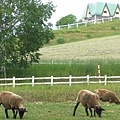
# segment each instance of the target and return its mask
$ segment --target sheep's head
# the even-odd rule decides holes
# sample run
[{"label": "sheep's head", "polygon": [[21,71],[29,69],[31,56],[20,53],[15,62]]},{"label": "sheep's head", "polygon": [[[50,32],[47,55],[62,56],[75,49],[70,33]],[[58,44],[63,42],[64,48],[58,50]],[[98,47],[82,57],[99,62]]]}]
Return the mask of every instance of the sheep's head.
[{"label": "sheep's head", "polygon": [[115,100],[116,105],[117,104],[120,104],[120,100],[116,99],[118,100]]},{"label": "sheep's head", "polygon": [[27,112],[26,109],[27,108],[20,108],[18,109],[19,113],[20,119],[22,119],[25,112]]},{"label": "sheep's head", "polygon": [[102,111],[106,110],[104,109],[100,106],[95,106],[95,111],[99,117],[101,117]]}]

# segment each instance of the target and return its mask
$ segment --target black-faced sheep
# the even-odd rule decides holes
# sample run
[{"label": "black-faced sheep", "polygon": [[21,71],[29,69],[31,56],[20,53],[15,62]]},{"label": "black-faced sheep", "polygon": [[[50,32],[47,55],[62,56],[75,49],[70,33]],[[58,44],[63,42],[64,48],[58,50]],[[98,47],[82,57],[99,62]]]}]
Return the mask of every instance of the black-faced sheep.
[{"label": "black-faced sheep", "polygon": [[18,95],[15,94],[15,93],[7,91],[4,91],[0,93],[0,103],[4,106],[5,110],[6,118],[9,118],[8,113],[8,109],[12,109],[13,114],[13,118],[16,118],[18,112],[19,112],[19,116],[21,120],[22,119],[25,112],[27,112],[26,109],[25,107],[24,109],[24,101],[22,97]]},{"label": "black-faced sheep", "polygon": [[94,108],[94,117],[97,112],[97,114],[100,118],[101,116],[101,114],[104,109],[102,109],[99,102],[99,98],[98,95],[88,90],[82,90],[78,93],[76,101],[76,104],[74,108],[73,116],[75,116],[75,113],[78,106],[81,101],[81,104],[85,107],[85,111],[87,115],[88,116],[89,116],[88,109],[90,110],[91,116],[92,118],[92,108]]},{"label": "black-faced sheep", "polygon": [[109,90],[103,89],[98,89],[94,91],[99,97],[100,100],[104,102],[114,103],[119,104],[120,104],[120,100],[115,93]]}]

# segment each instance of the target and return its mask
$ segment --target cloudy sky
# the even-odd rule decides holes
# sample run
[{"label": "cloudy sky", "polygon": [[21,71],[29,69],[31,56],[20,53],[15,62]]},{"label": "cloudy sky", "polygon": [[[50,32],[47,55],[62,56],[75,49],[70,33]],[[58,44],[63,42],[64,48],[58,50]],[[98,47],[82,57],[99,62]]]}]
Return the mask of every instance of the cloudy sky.
[{"label": "cloudy sky", "polygon": [[75,15],[77,18],[77,20],[80,20],[82,17],[83,12],[88,3],[104,2],[111,3],[119,3],[120,5],[120,0],[42,0],[43,3],[47,3],[48,1],[52,1],[52,2],[56,7],[57,5],[56,10],[57,11],[53,13],[52,18],[48,21],[50,22],[55,26],[56,23],[60,18],[65,16],[71,14]]}]

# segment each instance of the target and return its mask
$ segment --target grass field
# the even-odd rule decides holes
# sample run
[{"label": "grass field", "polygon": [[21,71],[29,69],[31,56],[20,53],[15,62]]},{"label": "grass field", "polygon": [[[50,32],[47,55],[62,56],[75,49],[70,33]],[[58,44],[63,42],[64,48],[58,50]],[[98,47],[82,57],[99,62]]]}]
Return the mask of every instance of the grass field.
[{"label": "grass field", "polygon": [[[46,120],[89,120],[94,119],[101,120],[99,119],[106,120],[120,120],[120,105],[106,103],[100,102],[102,107],[106,110],[102,113],[102,118],[99,118],[98,116],[91,118],[88,116],[86,116],[86,114],[84,110],[84,107],[80,104],[76,112],[76,116],[74,117],[72,116],[76,98],[78,92],[82,89],[87,89],[93,91],[98,88],[105,88],[114,91],[120,98],[120,84],[109,84],[106,86],[105,86],[102,84],[88,84],[90,85],[84,84],[78,84],[76,85],[69,86],[67,85],[55,85],[52,87],[48,85],[39,85],[34,87],[28,86],[17,86],[16,88],[8,87],[0,87],[0,91],[7,90],[12,91],[22,96],[25,100],[25,107],[26,107],[28,112],[26,114],[25,112],[24,118],[25,120],[29,119],[30,120],[39,120],[37,119]],[[5,116],[4,109],[1,105],[0,110],[0,119],[4,120],[6,119]],[[13,112],[9,111],[10,120],[12,120],[12,113]]]},{"label": "grass field", "polygon": [[[84,112],[84,107],[80,104],[76,112],[76,116],[72,116],[74,107],[75,106],[75,102],[71,102],[57,103],[41,102],[38,103],[27,103],[25,104],[27,108],[28,112],[26,113],[25,114],[23,118],[25,120],[120,120],[120,106],[113,104],[107,104],[101,103],[102,107],[106,108],[105,109],[102,114],[102,118],[97,117],[99,116],[94,117],[90,118],[92,117],[86,116],[85,110]],[[0,119],[5,120],[6,120],[3,108],[1,106],[0,108]],[[13,120],[12,117],[12,111],[9,111],[9,120]],[[18,115],[17,118],[18,119],[19,119]]]},{"label": "grass field", "polygon": [[120,35],[117,35],[113,36],[99,38],[96,38],[82,41],[69,43],[57,45],[54,46],[44,47],[40,49],[40,53],[44,55],[41,56],[41,60],[72,60],[95,59],[120,59]]}]

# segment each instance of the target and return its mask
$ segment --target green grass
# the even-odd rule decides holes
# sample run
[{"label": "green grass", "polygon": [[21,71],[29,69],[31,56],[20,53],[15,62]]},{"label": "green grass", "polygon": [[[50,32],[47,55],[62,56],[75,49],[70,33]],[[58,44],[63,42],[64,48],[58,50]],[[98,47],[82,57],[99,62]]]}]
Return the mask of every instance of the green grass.
[{"label": "green grass", "polygon": [[12,91],[22,96],[23,96],[24,99],[28,102],[40,102],[38,101],[47,102],[62,102],[75,101],[76,99],[77,93],[82,89],[87,89],[93,91],[98,88],[103,88],[111,90],[114,92],[120,97],[120,84],[115,84],[115,83],[113,84],[107,84],[106,86],[103,84],[73,84],[71,86],[67,85],[52,85],[54,86],[46,85],[35,85],[33,88],[31,85],[17,86],[15,88],[7,86],[6,87],[4,86],[5,87],[0,87],[0,91],[6,90],[8,91]]},{"label": "green grass", "polygon": [[[85,40],[91,38],[97,38],[102,37],[115,35],[119,35],[120,33],[120,20],[118,19],[116,20],[110,21],[106,21],[103,23],[97,24],[93,25],[95,24],[89,24],[86,28],[84,25],[80,26],[77,28],[72,28],[68,30],[69,29],[55,30],[53,31],[55,35],[55,39],[50,41],[50,44],[48,45],[54,45],[58,44],[57,39],[62,37],[63,39],[64,37],[64,43],[66,43],[78,41]],[[89,35],[90,37],[87,36]]]},{"label": "green grass", "polygon": [[[60,64],[60,61],[58,61],[58,64],[47,64],[49,63],[43,64],[35,64],[26,69],[14,68],[10,68],[6,70],[7,78],[12,77],[14,76],[19,78],[22,77],[33,77],[31,76],[40,77],[46,77],[55,76],[59,77],[61,76],[65,77],[70,75],[75,76],[87,76],[85,75],[97,76],[98,74],[98,64],[100,64],[101,70],[101,74],[102,76],[106,75],[111,76],[119,76],[120,74],[120,62],[119,60],[107,59],[96,59],[94,60],[84,60],[72,61],[70,64],[69,61],[64,61],[62,62],[66,64]],[[2,71],[1,73],[1,78],[4,78]]]},{"label": "green grass", "polygon": [[[113,104],[109,104],[101,103],[102,107],[106,108],[105,109],[102,114],[102,118],[97,117],[99,116],[94,117],[90,118],[92,117],[86,116],[85,110],[84,112],[84,107],[80,104],[78,107],[77,111],[76,112],[76,116],[72,116],[74,107],[75,106],[75,102],[57,103],[41,102],[37,102],[39,103],[27,103],[25,104],[27,108],[28,112],[26,113],[25,114],[23,118],[25,120],[40,120],[38,119],[43,120],[92,120],[90,119],[95,120],[102,120],[100,119],[105,120],[120,120],[120,113],[119,115],[120,107],[117,105]],[[3,108],[1,106],[0,108],[1,113],[0,115],[0,119],[5,120],[6,120]],[[9,118],[10,116],[9,120],[13,120],[12,117],[12,113],[13,112],[9,111]],[[19,118],[17,115],[17,119]]]},{"label": "green grass", "polygon": [[[72,116],[76,98],[78,92],[82,89],[87,89],[93,91],[98,88],[105,88],[114,91],[120,98],[120,84],[109,84],[106,86],[105,86],[102,84],[89,84],[91,85],[83,84],[78,84],[76,85],[69,86],[67,85],[55,85],[52,87],[48,85],[39,85],[34,87],[28,86],[17,86],[16,88],[8,87],[0,87],[0,91],[7,90],[12,91],[22,96],[25,100],[25,107],[26,107],[28,112],[26,113],[25,114],[23,119],[36,120],[40,119],[43,120],[79,120],[77,119],[88,120],[94,119],[101,120],[99,119],[106,120],[119,120],[120,118],[120,113],[119,115],[120,110],[120,106],[119,105],[106,103],[100,102],[102,107],[106,110],[102,113],[102,118],[99,118],[98,116],[91,118],[88,116],[86,116],[86,114],[84,110],[84,107],[80,104],[76,112],[76,116],[74,117]],[[0,110],[0,119],[4,120],[6,119],[5,116],[4,109],[1,105]],[[12,111],[9,111],[10,120],[12,120]]]}]

